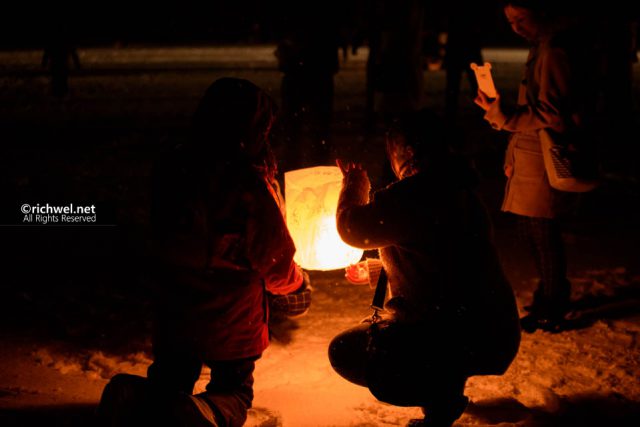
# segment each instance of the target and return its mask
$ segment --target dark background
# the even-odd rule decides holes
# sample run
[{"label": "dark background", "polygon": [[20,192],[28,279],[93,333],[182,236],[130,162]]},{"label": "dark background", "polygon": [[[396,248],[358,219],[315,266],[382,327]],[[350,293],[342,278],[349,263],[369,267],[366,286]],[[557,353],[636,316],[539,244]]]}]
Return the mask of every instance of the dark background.
[{"label": "dark background", "polygon": [[[200,1],[189,0],[149,1],[115,1],[71,2],[41,2],[3,5],[0,17],[0,48],[8,49],[41,47],[51,35],[62,31],[70,35],[79,46],[109,45],[115,42],[157,44],[208,43],[270,43],[276,39],[283,14],[291,7],[292,0],[246,0],[242,1],[226,0]],[[425,18],[429,28],[440,26],[448,10],[461,15],[472,13],[477,14],[470,6],[481,4],[481,15],[474,17],[483,28],[486,45],[523,45],[522,41],[512,34],[503,16],[501,2],[497,0],[473,1],[437,1],[425,0],[426,6]],[[637,15],[639,6],[633,2],[618,0],[587,3],[575,0],[550,2],[558,13],[586,16],[597,20],[612,17],[622,18]],[[311,8],[319,4],[349,22],[355,21],[362,10],[372,4],[371,0],[315,1],[306,2]]]},{"label": "dark background", "polygon": [[[149,297],[153,284],[153,267],[149,265],[149,184],[153,160],[162,149],[186,139],[190,117],[207,86],[217,78],[228,75],[251,79],[278,99],[281,75],[273,59],[256,67],[251,61],[233,63],[220,56],[201,62],[124,63],[108,62],[130,54],[126,47],[146,46],[161,49],[168,46],[236,46],[244,48],[277,42],[285,1],[153,2],[97,1],[71,6],[56,4],[3,5],[0,15],[0,51],[35,52],[30,63],[0,64],[0,222],[10,226],[0,227],[0,339],[23,340],[41,345],[58,341],[77,354],[96,349],[113,355],[149,350],[150,307]],[[630,278],[640,275],[640,191],[638,167],[640,133],[638,67],[636,63],[632,93],[624,93],[635,100],[634,110],[620,118],[620,103],[608,102],[599,135],[606,175],[602,187],[580,199],[578,215],[568,221],[566,231],[571,277],[584,277],[586,270],[625,267]],[[501,166],[507,136],[491,130],[472,101],[472,94],[463,89],[459,112],[462,147],[481,174],[480,190],[495,223],[498,246],[509,278],[520,294],[536,274],[515,242],[513,223],[499,211],[504,182]],[[336,81],[334,136],[343,156],[364,162],[376,187],[380,182],[384,151],[381,133],[363,137],[364,69],[363,61],[342,63]],[[96,204],[106,227],[14,227],[20,203]],[[50,95],[48,70],[39,66],[41,50],[49,40],[62,34],[87,55],[98,55],[87,48],[104,47],[102,62],[85,61],[80,70],[70,69],[69,94],[61,99]],[[577,2],[556,1],[566,10],[583,16],[597,30],[638,16],[632,7],[617,0],[586,6]],[[482,2],[488,8],[480,19],[485,46],[527,47],[525,43],[511,32],[496,1]],[[495,79],[506,99],[515,99],[523,63],[496,63]],[[445,5],[466,14],[468,2],[429,2],[427,10],[425,37],[432,37],[443,25]],[[444,89],[443,70],[425,71],[427,105],[439,112],[443,111]],[[352,20],[355,1],[325,1],[321,3]],[[624,296],[610,292],[611,299],[638,299],[638,281],[632,279]],[[625,315],[638,315],[637,304],[632,306]],[[313,279],[328,281],[320,272]],[[339,271],[332,276],[342,279]]]},{"label": "dark background", "polygon": [[[281,74],[272,61],[256,68],[250,63],[231,63],[220,57],[204,63],[119,64],[101,63],[101,68],[86,62],[81,70],[70,70],[70,94],[60,99],[50,95],[48,70],[38,67],[39,58],[29,67],[0,64],[0,85],[2,154],[0,158],[0,208],[4,224],[15,224],[20,203],[99,204],[102,223],[115,226],[98,228],[3,227],[1,244],[7,280],[2,280],[4,328],[12,333],[32,326],[46,337],[64,337],[76,334],[80,343],[109,340],[109,336],[90,329],[106,327],[100,320],[84,331],[68,330],[75,314],[110,318],[115,329],[121,323],[113,311],[122,308],[121,316],[145,317],[128,309],[144,300],[148,282],[149,182],[153,160],[161,149],[185,139],[191,115],[205,88],[217,77],[228,75],[250,78],[278,99]],[[110,48],[116,60],[121,47],[146,45],[151,47],[236,45],[240,47],[276,43],[288,1],[247,1],[91,2],[72,6],[59,4],[4,6],[0,18],[0,47],[8,50],[40,52],[47,41],[62,34],[80,49],[94,47]],[[623,107],[612,98],[600,128],[601,146],[610,182],[583,204],[587,211],[575,228],[585,232],[593,224],[606,224],[607,238],[614,240],[628,229],[637,230],[638,189],[637,185],[638,109],[618,113]],[[361,63],[344,63],[336,77],[334,131],[337,146],[344,148],[342,153],[369,164],[374,182],[380,183],[382,133],[363,137],[364,70]],[[502,188],[501,164],[506,137],[485,124],[467,92],[460,109],[462,146],[483,176],[484,195],[499,227],[506,223],[498,213]],[[622,7],[618,0],[585,7],[576,2],[559,2],[559,12],[575,14],[594,24],[594,32],[632,19],[638,6]],[[509,29],[498,1],[487,1],[478,20],[483,28],[484,46],[526,46]],[[469,2],[426,2],[425,33],[438,33],[448,12],[467,14]],[[522,63],[508,63],[495,68],[495,77],[506,98],[515,99]],[[440,113],[443,108],[443,73],[425,73],[427,105]],[[369,5],[368,1],[322,1],[348,24],[358,22],[360,7]],[[637,99],[637,92],[620,93],[621,98]],[[623,256],[633,259],[635,246]],[[125,290],[126,299],[113,290]],[[142,300],[130,296],[137,293]]]}]

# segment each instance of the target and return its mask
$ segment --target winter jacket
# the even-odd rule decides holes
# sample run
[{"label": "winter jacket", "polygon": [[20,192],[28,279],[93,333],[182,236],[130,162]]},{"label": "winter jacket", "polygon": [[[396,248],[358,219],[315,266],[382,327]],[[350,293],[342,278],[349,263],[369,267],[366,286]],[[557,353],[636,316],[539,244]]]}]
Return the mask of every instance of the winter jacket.
[{"label": "winter jacket", "polygon": [[430,351],[446,354],[454,347],[465,355],[456,354],[466,375],[504,373],[517,352],[520,337],[518,315],[513,293],[503,274],[490,234],[490,225],[484,206],[472,190],[472,176],[468,169],[452,161],[435,170],[419,172],[379,191],[369,200],[369,183],[365,175],[347,174],[339,201],[337,216],[337,224],[340,235],[347,244],[365,249],[379,248],[381,260],[388,275],[390,295],[385,307],[395,312],[395,317],[406,322],[425,324],[424,335],[415,339],[425,343]]},{"label": "winter jacket", "polygon": [[299,288],[302,283],[301,271],[293,261],[295,247],[274,194],[260,173],[241,159],[227,162],[231,166],[224,170],[216,170],[220,165],[208,164],[205,156],[189,148],[175,151],[158,163],[154,183],[154,203],[152,208],[159,276],[157,338],[191,347],[203,360],[229,360],[259,355],[268,346],[267,309],[266,290],[274,294],[286,294]]},{"label": "winter jacket", "polygon": [[505,170],[512,170],[507,182],[502,210],[531,217],[554,218],[562,206],[563,195],[551,188],[545,171],[538,133],[540,129],[550,129],[560,134],[565,134],[582,125],[584,110],[583,90],[580,74],[586,72],[576,69],[575,60],[562,43],[553,39],[543,41],[530,49],[518,98],[517,106],[514,111],[504,112],[496,101],[486,113],[484,118],[496,129],[512,133],[505,159]]}]

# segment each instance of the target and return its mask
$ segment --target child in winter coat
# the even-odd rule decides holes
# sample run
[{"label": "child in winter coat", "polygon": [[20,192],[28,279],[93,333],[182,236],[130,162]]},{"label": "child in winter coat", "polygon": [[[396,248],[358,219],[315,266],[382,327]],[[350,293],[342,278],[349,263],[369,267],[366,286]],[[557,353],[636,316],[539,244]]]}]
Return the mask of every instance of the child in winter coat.
[{"label": "child in winter coat", "polygon": [[[242,427],[253,399],[253,374],[255,363],[269,343],[268,320],[268,293],[276,295],[294,295],[307,289],[302,270],[293,261],[295,248],[281,212],[275,181],[276,165],[269,140],[275,109],[273,101],[266,93],[249,81],[235,78],[221,78],[208,88],[193,118],[192,135],[187,143],[174,149],[157,162],[154,174],[152,217],[159,274],[153,338],[153,362],[148,369],[146,406],[165,425]],[[204,364],[211,369],[211,379],[203,393],[191,395]],[[112,379],[110,386],[116,388],[131,381],[126,376]],[[145,404],[127,415],[130,419],[143,416]],[[104,390],[102,406],[109,406],[109,392]],[[152,425],[148,419],[141,425]]]}]

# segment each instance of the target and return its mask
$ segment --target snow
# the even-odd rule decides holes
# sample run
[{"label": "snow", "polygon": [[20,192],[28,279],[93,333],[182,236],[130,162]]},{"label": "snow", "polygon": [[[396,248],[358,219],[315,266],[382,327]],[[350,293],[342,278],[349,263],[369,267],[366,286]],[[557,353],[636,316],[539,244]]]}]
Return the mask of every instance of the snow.
[{"label": "snow", "polygon": [[[582,421],[638,417],[637,404],[640,400],[638,342],[640,318],[636,315],[628,318],[597,321],[589,327],[555,334],[539,331],[532,334],[524,334],[519,353],[509,370],[502,376],[473,377],[467,382],[466,394],[473,402],[456,426],[520,426],[557,425],[558,420]],[[356,324],[369,314],[368,305],[373,292],[369,287],[348,284],[339,271],[326,273],[312,272],[314,290],[312,310],[305,316],[295,321],[290,321],[275,330],[276,338],[258,362],[255,374],[255,408],[250,415],[247,426],[268,425],[275,417],[285,426],[362,426],[403,425],[411,418],[420,416],[419,408],[399,408],[379,402],[364,388],[349,383],[333,372],[327,357],[328,343],[335,334]],[[5,410],[46,405],[95,404],[106,381],[115,373],[122,372],[143,375],[150,361],[144,352],[116,355],[95,351],[70,352],[62,342],[41,346],[36,343],[5,343],[0,359],[2,391],[0,403]],[[622,270],[590,272],[595,278],[620,277]],[[579,292],[591,291],[586,275],[577,287]],[[202,391],[209,377],[205,369],[195,391]],[[626,288],[633,285],[617,282],[611,286]],[[603,285],[591,279],[597,289]],[[574,294],[575,300],[588,294]]]},{"label": "snow", "polygon": [[[637,380],[640,367],[637,338],[640,325],[637,318],[609,321],[598,320],[592,327],[556,334],[541,332],[524,335],[519,354],[507,373],[502,376],[473,377],[468,381],[466,393],[473,403],[457,425],[498,425],[505,423],[521,426],[532,426],[545,419],[553,418],[579,408],[584,400],[592,397],[595,402],[605,406],[625,403],[632,407],[640,398],[640,388]],[[356,287],[343,281],[335,284],[316,285],[313,309],[294,333],[294,342],[286,346],[273,344],[259,363],[256,375],[256,406],[264,406],[280,413],[285,424],[293,426],[372,425],[404,425],[409,419],[421,415],[417,408],[398,408],[378,402],[364,388],[349,384],[333,372],[326,356],[327,343],[336,333],[353,325],[366,316],[371,293],[368,287]],[[485,410],[495,404],[504,409],[518,408],[517,413],[506,419],[496,415],[486,415]],[[349,306],[354,313],[350,315],[328,314],[317,313],[325,310],[346,314]],[[620,275],[619,269],[611,272],[599,271],[598,277],[609,274]],[[574,294],[574,299],[581,299],[585,294]],[[324,291],[331,293],[328,297],[318,294]],[[344,305],[341,311],[337,304]]]},{"label": "snow", "polygon": [[[12,246],[3,248],[8,273],[0,288],[1,335],[0,356],[0,424],[4,426],[50,425],[87,426],[107,379],[120,371],[144,376],[150,362],[145,281],[130,272],[144,246],[118,246],[143,235],[147,200],[145,192],[152,154],[182,131],[201,92],[216,76],[231,74],[252,79],[277,96],[279,73],[274,69],[266,47],[244,50],[236,46],[231,53],[219,50],[137,48],[130,52],[106,49],[81,52],[85,67],[83,74],[71,76],[72,95],[62,102],[48,98],[46,76],[33,72],[23,75],[5,70],[33,70],[30,61],[40,61],[35,53],[1,53],[0,106],[6,150],[0,158],[0,170],[8,171],[8,180],[37,203],[46,196],[97,198],[117,201],[117,219],[127,218],[115,237],[109,230],[87,232],[50,230],[3,230]],[[574,329],[556,334],[540,331],[524,335],[518,356],[504,375],[469,378],[465,392],[472,402],[455,426],[626,426],[640,423],[640,282],[639,259],[640,225],[633,212],[639,205],[637,187],[613,182],[596,194],[589,214],[572,224],[565,234],[575,306],[581,309],[573,320]],[[365,389],[342,380],[329,365],[326,349],[332,337],[368,316],[373,291],[367,286],[350,285],[339,271],[311,273],[314,300],[307,316],[275,326],[273,342],[256,365],[254,406],[246,426],[398,426],[421,414],[419,408],[401,408],[379,402]],[[478,118],[472,106],[463,106],[461,112],[467,131],[477,139],[477,165],[484,171],[482,193],[495,219],[497,245],[520,308],[529,303],[537,278],[522,249],[513,244],[514,225],[497,213],[502,186],[499,168],[502,146],[485,142],[496,137]],[[362,158],[374,181],[380,176],[379,141],[364,141],[354,125],[362,112],[364,56],[345,64],[336,78],[336,129],[344,155]],[[515,87],[521,66],[504,52],[492,56],[497,86]],[[443,94],[443,72],[429,71],[427,89],[433,106]],[[149,57],[152,64],[138,73],[116,70],[146,62]],[[232,71],[221,69],[228,53],[236,63]],[[107,69],[110,64],[118,64],[106,73],[92,73],[92,67]],[[202,390],[209,374],[205,370],[196,388]],[[166,62],[180,67],[161,70]],[[68,146],[55,138],[70,138]],[[636,83],[640,69],[635,65]]]}]

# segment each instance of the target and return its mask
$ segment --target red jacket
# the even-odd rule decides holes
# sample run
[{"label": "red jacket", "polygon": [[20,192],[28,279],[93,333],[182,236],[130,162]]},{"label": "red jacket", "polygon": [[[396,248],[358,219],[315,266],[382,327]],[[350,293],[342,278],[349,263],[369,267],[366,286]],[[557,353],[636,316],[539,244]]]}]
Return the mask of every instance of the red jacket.
[{"label": "red jacket", "polygon": [[242,164],[241,159],[229,160],[225,171],[216,170],[215,165],[205,164],[204,158],[183,151],[171,157],[169,164],[160,164],[156,173],[152,222],[156,231],[156,246],[161,274],[159,300],[159,319],[156,334],[177,344],[191,346],[203,360],[228,360],[260,355],[268,345],[267,310],[266,290],[274,294],[285,294],[296,290],[302,283],[301,271],[293,261],[295,248],[277,202],[264,178],[252,166]]}]

